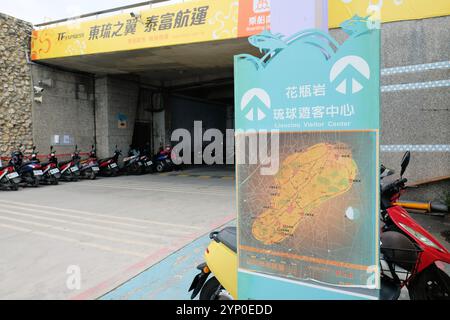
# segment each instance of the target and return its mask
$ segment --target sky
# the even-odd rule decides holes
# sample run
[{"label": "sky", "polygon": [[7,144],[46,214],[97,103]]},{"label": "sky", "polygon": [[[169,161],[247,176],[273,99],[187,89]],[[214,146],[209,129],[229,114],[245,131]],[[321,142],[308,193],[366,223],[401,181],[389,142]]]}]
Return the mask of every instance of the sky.
[{"label": "sky", "polygon": [[[0,0],[0,12],[36,24],[49,21],[76,16],[81,14],[94,12],[100,10],[132,4],[142,2],[145,0]],[[174,2],[182,2],[180,1],[171,1]]]}]

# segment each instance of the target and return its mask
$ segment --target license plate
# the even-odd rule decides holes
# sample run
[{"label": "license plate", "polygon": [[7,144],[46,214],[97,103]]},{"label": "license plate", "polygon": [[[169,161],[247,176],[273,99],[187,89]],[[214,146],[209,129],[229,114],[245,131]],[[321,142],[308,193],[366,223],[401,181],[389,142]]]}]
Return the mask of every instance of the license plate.
[{"label": "license plate", "polygon": [[99,167],[92,167],[92,169],[94,172],[98,172],[100,170]]},{"label": "license plate", "polygon": [[111,163],[110,166],[110,168],[116,168],[117,166],[117,164],[115,163]]},{"label": "license plate", "polygon": [[151,166],[154,164],[152,163],[154,162],[150,161],[146,163],[146,166]]},{"label": "license plate", "polygon": [[33,173],[36,177],[37,176],[43,175],[43,174],[42,170],[34,170]]},{"label": "license plate", "polygon": [[19,174],[16,172],[12,172],[14,173],[11,173],[7,175],[7,178],[11,180],[12,179],[19,177]]},{"label": "license plate", "polygon": [[76,172],[80,169],[76,166],[75,166],[71,168],[72,173],[73,172]]},{"label": "license plate", "polygon": [[142,162],[137,162],[139,166],[142,166],[143,165]]},{"label": "license plate", "polygon": [[51,175],[54,175],[60,172],[59,169],[55,168],[50,170],[49,171]]}]

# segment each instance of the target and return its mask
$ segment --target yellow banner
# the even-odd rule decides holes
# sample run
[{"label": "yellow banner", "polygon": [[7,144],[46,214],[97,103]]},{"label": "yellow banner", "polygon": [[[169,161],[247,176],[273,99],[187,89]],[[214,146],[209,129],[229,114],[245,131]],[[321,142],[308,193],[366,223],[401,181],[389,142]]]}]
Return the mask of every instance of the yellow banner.
[{"label": "yellow banner", "polygon": [[188,2],[141,11],[140,16],[134,17],[127,13],[100,19],[78,23],[74,22],[63,26],[33,31],[32,41],[32,60],[38,60],[60,57],[146,48],[224,39],[236,38],[238,30],[238,16],[239,0],[222,0],[218,1],[202,0]]},{"label": "yellow banner", "polygon": [[337,28],[345,20],[350,18],[356,14],[363,17],[368,15],[370,11],[372,12],[377,8],[381,9],[381,22],[388,22],[419,19],[450,15],[450,0],[329,0],[329,28]]},{"label": "yellow banner", "polygon": [[[32,44],[32,60],[40,60],[53,58],[156,47],[244,37],[260,32],[265,29],[270,29],[270,0],[197,0],[141,11],[138,16],[133,17],[129,14],[121,14],[95,20],[80,22],[74,21],[63,26],[53,27],[33,31]],[[344,21],[357,14],[363,17],[369,14],[368,7],[371,13],[378,8],[383,22],[417,19],[450,15],[450,0],[329,0],[329,28],[336,28]]]}]

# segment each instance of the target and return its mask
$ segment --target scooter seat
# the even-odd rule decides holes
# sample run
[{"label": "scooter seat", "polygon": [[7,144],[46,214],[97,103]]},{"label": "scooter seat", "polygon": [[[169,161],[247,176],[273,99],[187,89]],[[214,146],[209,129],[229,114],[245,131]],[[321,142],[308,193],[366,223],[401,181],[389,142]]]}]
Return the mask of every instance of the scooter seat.
[{"label": "scooter seat", "polygon": [[216,239],[220,242],[222,243],[230,249],[235,252],[237,252],[237,239],[236,232],[237,228],[235,227],[226,227],[217,234]]},{"label": "scooter seat", "polygon": [[100,160],[99,159],[98,163],[102,163],[106,162],[111,159],[113,158],[105,158]]},{"label": "scooter seat", "polygon": [[37,164],[34,162],[28,162],[21,164],[19,168],[21,169],[26,167],[32,164]]}]

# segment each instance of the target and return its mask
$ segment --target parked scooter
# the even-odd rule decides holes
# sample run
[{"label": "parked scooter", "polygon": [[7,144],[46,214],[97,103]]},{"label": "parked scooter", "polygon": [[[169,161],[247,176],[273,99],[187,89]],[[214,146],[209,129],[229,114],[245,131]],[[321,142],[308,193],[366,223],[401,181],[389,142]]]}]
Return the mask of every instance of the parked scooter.
[{"label": "parked scooter", "polygon": [[137,149],[133,149],[131,145],[127,157],[123,159],[123,164],[122,171],[127,174],[140,174],[144,173],[144,164],[141,159],[141,153]]},{"label": "parked scooter", "polygon": [[172,155],[172,150],[173,148],[169,146],[164,147],[166,148],[161,148],[161,150],[154,156],[154,160],[153,161],[156,172],[161,173],[161,172],[170,171],[176,168],[173,162],[171,157]]},{"label": "parked scooter", "polygon": [[49,161],[44,163],[41,163],[37,156],[38,152],[37,150],[36,152],[36,147],[33,147],[33,152],[31,156],[30,161],[36,163],[40,163],[43,174],[40,183],[42,184],[46,184],[57,185],[61,176],[60,170],[57,168],[57,164],[53,162],[50,161],[55,155],[53,151],[53,147],[51,145],[50,152],[50,153],[48,157]]},{"label": "parked scooter", "polygon": [[119,151],[117,144],[115,147],[114,155],[111,157],[104,159],[99,160],[98,162],[100,169],[100,170],[99,174],[103,176],[117,176],[119,173],[119,169],[118,160],[120,155],[122,155],[122,153],[120,149]]},{"label": "parked scooter", "polygon": [[[433,300],[437,299],[450,300],[450,278],[444,270],[444,263],[450,264],[450,254],[445,247],[441,244],[412,218],[404,208],[395,204],[405,189],[405,185],[408,180],[402,177],[410,161],[410,153],[406,152],[402,160],[400,178],[390,183],[381,185],[381,232],[380,236],[381,250],[381,283],[380,298],[386,300],[398,300],[402,288],[407,287],[411,300]],[[206,250],[205,257],[206,262],[196,267],[201,271],[194,279],[189,289],[192,293],[191,299],[193,299],[200,293],[200,300],[227,300],[237,296],[237,253],[236,228],[228,227],[218,232],[210,233],[211,242]],[[380,178],[382,179],[393,174],[393,171],[382,166]]]},{"label": "parked scooter", "polygon": [[21,182],[21,178],[18,172],[16,171],[14,166],[10,164],[8,164],[5,166],[0,167],[0,189],[5,190],[12,190],[17,191],[19,187],[19,183]]},{"label": "parked scooter", "polygon": [[95,180],[99,171],[100,171],[99,165],[96,158],[96,153],[94,145],[92,145],[91,150],[87,159],[81,160],[77,146],[76,147],[74,154],[76,159],[80,170],[80,177],[86,179]]},{"label": "parked scooter", "polygon": [[24,186],[38,187],[43,174],[42,169],[40,163],[30,162],[32,161],[23,162],[24,157],[21,150],[22,146],[20,146],[18,150],[12,152],[11,157],[9,164],[14,166],[16,171],[20,174],[21,180],[21,184]]},{"label": "parked scooter", "polygon": [[[381,282],[382,286],[381,298],[389,300],[396,300],[400,295],[401,288],[406,287],[412,300],[450,300],[450,278],[444,270],[444,263],[450,264],[450,254],[443,245],[415,221],[404,208],[396,204],[406,188],[407,179],[403,175],[410,161],[410,153],[406,152],[402,160],[400,178],[394,181],[381,186],[381,218],[382,222],[380,238],[381,246]],[[395,172],[391,169],[381,167],[381,176],[382,180]]]},{"label": "parked scooter", "polygon": [[70,182],[70,181],[75,182],[79,180],[80,174],[78,164],[79,161],[77,153],[76,155],[77,149],[76,147],[75,150],[73,154],[72,153],[71,158],[72,159],[61,162],[58,163],[58,167],[61,173],[61,178],[62,180]]},{"label": "parked scooter", "polygon": [[152,173],[154,170],[154,163],[152,159],[151,152],[150,144],[148,143],[141,149],[140,156],[140,160],[143,164],[143,173]]}]

